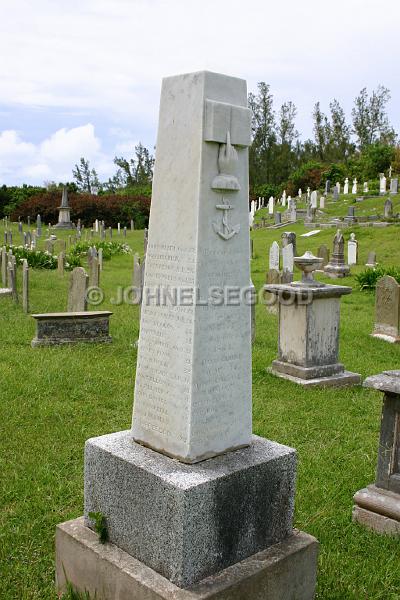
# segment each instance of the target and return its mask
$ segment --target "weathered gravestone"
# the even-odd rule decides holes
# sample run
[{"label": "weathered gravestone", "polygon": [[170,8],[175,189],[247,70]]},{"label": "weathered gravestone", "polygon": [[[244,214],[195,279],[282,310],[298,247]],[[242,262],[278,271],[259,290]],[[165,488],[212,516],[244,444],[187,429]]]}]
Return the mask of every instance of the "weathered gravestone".
[{"label": "weathered gravestone", "polygon": [[370,251],[368,255],[367,262],[365,266],[371,268],[375,268],[377,265],[376,258],[376,254],[374,251]]},{"label": "weathered gravestone", "polygon": [[379,279],[376,286],[375,311],[375,326],[372,336],[378,338],[391,342],[400,342],[400,336],[399,330],[400,322],[400,286],[394,278],[388,275]]},{"label": "weathered gravestone", "polygon": [[363,386],[384,392],[381,421],[376,478],[375,483],[360,490],[354,495],[353,519],[362,525],[379,533],[400,536],[400,437],[399,433],[400,413],[400,370],[386,371],[381,374],[369,377],[364,382]]},{"label": "weathered gravestone", "polygon": [[355,238],[355,234],[351,232],[350,236],[350,240],[348,242],[348,264],[349,266],[356,265],[358,261],[358,243],[356,239]]},{"label": "weathered gravestone", "polygon": [[279,245],[275,240],[270,247],[269,256],[269,270],[274,270],[279,271],[280,267],[280,250]]},{"label": "weathered gravestone", "polygon": [[342,233],[338,229],[333,241],[333,250],[331,258],[329,263],[324,267],[324,271],[332,278],[341,278],[347,276],[350,272],[350,268],[345,262],[344,243],[344,239]]},{"label": "weathered gravestone", "polygon": [[22,285],[23,307],[23,311],[28,314],[29,311],[29,270],[28,263],[26,259],[24,259],[22,269]]},{"label": "weathered gravestone", "polygon": [[88,276],[85,270],[81,267],[75,267],[71,274],[69,287],[67,309],[68,312],[81,312],[87,310],[87,298]]},{"label": "weathered gravestone", "polygon": [[280,225],[281,223],[281,219],[282,213],[278,211],[276,211],[274,216],[276,225]]},{"label": "weathered gravestone", "polygon": [[320,269],[323,269],[329,262],[329,250],[325,244],[324,244],[319,247],[317,256],[323,259],[321,264]]},{"label": "weathered gravestone", "polygon": [[[249,290],[248,161],[251,116],[247,104],[246,84],[242,80],[203,71],[170,78],[163,81],[145,273],[145,292],[151,291],[143,301],[137,365],[132,429],[92,439],[85,444],[85,519],[59,525],[57,537],[57,580],[61,591],[68,579],[75,588],[93,595],[107,585],[110,598],[116,598],[123,585],[126,598],[193,599],[193,585],[200,586],[199,599],[233,598],[238,592],[242,598],[261,598],[272,588],[271,600],[288,596],[312,600],[315,586],[315,541],[301,533],[292,534],[295,463],[295,451],[251,434],[251,309],[247,302],[205,302],[214,286]],[[90,515],[94,511],[105,515],[110,544],[96,551],[96,534],[87,529],[95,525]],[[185,296],[162,305],[154,299],[154,290],[166,287],[186,290]],[[273,565],[260,561],[259,554],[276,544]],[[235,583],[225,570],[234,564]],[[190,299],[190,290],[202,299],[202,303]],[[76,569],[84,561],[85,569]]]},{"label": "weathered gravestone", "polygon": [[283,232],[281,236],[282,243],[282,247],[284,247],[288,245],[288,244],[292,244],[294,256],[296,256],[297,252],[296,237],[296,233],[292,232]]},{"label": "weathered gravestone", "polygon": [[58,264],[58,274],[62,276],[64,275],[65,263],[65,256],[64,252],[60,252],[58,256],[57,262]]},{"label": "weathered gravestone", "polygon": [[294,258],[293,247],[292,243],[282,247],[282,274],[281,283],[291,283],[293,280]]},{"label": "weathered gravestone", "polygon": [[338,185],[336,185],[333,190],[333,200],[336,201],[339,199],[339,190]]},{"label": "weathered gravestone", "polygon": [[398,193],[398,178],[392,178],[390,182],[390,194],[395,195]]},{"label": "weathered gravestone", "polygon": [[392,218],[393,214],[393,204],[392,202],[389,198],[385,201],[384,206],[384,217],[387,218]]},{"label": "weathered gravestone", "polygon": [[7,287],[7,253],[6,248],[7,247],[3,246],[1,252],[1,270],[2,284],[3,288]]}]

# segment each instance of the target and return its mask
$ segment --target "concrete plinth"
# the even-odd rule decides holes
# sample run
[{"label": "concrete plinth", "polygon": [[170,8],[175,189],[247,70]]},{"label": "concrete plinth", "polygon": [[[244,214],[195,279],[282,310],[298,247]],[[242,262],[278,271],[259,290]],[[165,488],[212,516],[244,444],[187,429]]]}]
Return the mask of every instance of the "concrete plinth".
[{"label": "concrete plinth", "polygon": [[84,525],[83,517],[57,525],[56,537],[56,580],[59,593],[65,592],[68,581],[77,591],[89,593],[91,598],[98,600],[312,600],[315,595],[318,542],[314,537],[296,530],[285,540],[185,589],[178,587],[156,572],[111,543],[100,544],[97,535]]},{"label": "concrete plinth", "polygon": [[292,532],[295,485],[296,457],[295,450],[253,435],[249,446],[193,465],[184,464],[134,442],[128,430],[87,440],[85,451],[85,524],[91,526],[89,512],[101,512],[105,517],[110,541],[180,587],[187,587],[287,538]]},{"label": "concrete plinth", "polygon": [[380,488],[374,485],[370,485],[356,493],[354,497],[355,504],[353,508],[353,520],[379,533],[400,536],[400,495],[394,492]]}]

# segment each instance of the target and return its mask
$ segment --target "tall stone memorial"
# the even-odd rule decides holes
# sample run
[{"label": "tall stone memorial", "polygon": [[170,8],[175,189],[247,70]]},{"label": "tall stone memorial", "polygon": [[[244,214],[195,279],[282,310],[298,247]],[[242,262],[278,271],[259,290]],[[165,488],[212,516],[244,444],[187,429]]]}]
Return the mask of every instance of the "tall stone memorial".
[{"label": "tall stone memorial", "polygon": [[[313,537],[292,530],[295,469],[295,450],[252,435],[251,394],[251,323],[249,302],[221,301],[219,290],[249,290],[248,149],[250,142],[250,115],[245,81],[205,71],[164,79],[162,89],[136,376],[135,399],[132,429],[88,440],[85,452],[85,518],[59,525],[57,532],[57,580],[61,591],[68,579],[75,588],[102,599],[175,599],[282,598],[311,599],[314,595],[317,543]],[[110,542],[102,547],[92,529],[100,514]],[[163,291],[167,291],[169,300],[163,303]]]},{"label": "tall stone memorial", "polygon": [[65,185],[62,192],[62,199],[61,204],[59,208],[59,213],[58,222],[55,226],[55,228],[69,229],[73,229],[73,225],[70,219],[70,209],[68,199],[68,191]]}]

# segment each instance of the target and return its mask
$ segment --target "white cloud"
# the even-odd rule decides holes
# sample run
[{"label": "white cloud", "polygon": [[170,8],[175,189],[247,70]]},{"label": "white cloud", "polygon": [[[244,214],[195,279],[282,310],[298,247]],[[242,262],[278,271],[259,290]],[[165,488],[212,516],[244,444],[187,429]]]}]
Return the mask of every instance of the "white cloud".
[{"label": "white cloud", "polygon": [[96,168],[100,176],[108,176],[112,170],[110,160],[102,153],[100,140],[96,137],[94,127],[91,123],[82,126],[69,129],[63,128],[55,132],[39,144],[34,144],[24,141],[16,131],[12,130],[0,132],[0,183],[16,183],[29,182],[41,184],[45,178],[57,181],[66,181],[72,179],[72,169],[82,156],[89,160],[92,166]]},{"label": "white cloud", "polygon": [[[334,7],[318,0],[276,2],[263,0],[146,0],[72,0],[65,2],[50,0],[2,0],[7,7],[2,13],[0,23],[0,100],[3,128],[10,131],[0,139],[0,177],[14,167],[11,156],[25,157],[33,152],[30,160],[24,158],[18,177],[25,172],[40,173],[44,164],[50,168],[54,179],[63,176],[71,177],[71,164],[84,154],[97,160],[106,176],[112,172],[111,150],[130,153],[131,143],[141,139],[149,148],[155,143],[161,78],[168,75],[204,69],[235,75],[247,79],[249,88],[254,91],[259,80],[269,83],[278,105],[289,98],[298,106],[297,127],[304,138],[312,134],[311,115],[314,102],[320,100],[325,112],[334,96],[343,104],[349,117],[353,97],[366,85],[370,90],[381,83],[392,91],[391,116],[395,129],[400,130],[400,113],[395,109],[400,102],[400,82],[394,58],[397,54],[397,26],[400,16],[400,2],[381,0],[378,10],[376,0],[336,0]],[[23,136],[8,125],[7,113],[17,107],[19,111],[40,107],[40,120],[46,120],[46,111],[59,111],[59,131],[48,137],[48,128],[43,127],[42,143],[32,147],[28,140],[32,139],[28,126]],[[65,130],[64,114],[86,115],[83,122],[104,124],[103,147],[110,148],[110,155],[104,155],[93,129],[88,125]],[[5,160],[1,154],[2,141],[10,151]],[[35,140],[41,127],[39,120],[35,129]]]}]

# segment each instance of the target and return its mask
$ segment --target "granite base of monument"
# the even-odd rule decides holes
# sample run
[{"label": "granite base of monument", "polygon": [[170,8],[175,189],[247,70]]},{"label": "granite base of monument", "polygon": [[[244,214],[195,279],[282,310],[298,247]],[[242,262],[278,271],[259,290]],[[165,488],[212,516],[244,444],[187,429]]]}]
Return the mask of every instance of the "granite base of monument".
[{"label": "granite base of monument", "polygon": [[109,311],[85,311],[81,312],[52,313],[34,314],[32,316],[36,321],[36,335],[31,343],[32,347],[70,344],[81,343],[109,343],[113,340],[109,334],[109,318],[113,313]]},{"label": "granite base of monument", "polygon": [[309,368],[278,360],[274,360],[268,371],[275,376],[288,380],[306,387],[318,386],[329,387],[339,387],[351,385],[357,385],[361,383],[361,378],[360,374],[351,372],[345,370],[343,365],[339,363],[332,365],[326,365]]},{"label": "granite base of monument", "polygon": [[89,512],[100,512],[105,516],[110,541],[168,579],[177,586],[186,587],[291,536],[295,490],[296,452],[290,448],[253,435],[251,445],[189,466],[134,442],[130,431],[124,431],[87,440],[85,451],[85,523],[90,526]]},{"label": "granite base of monument", "polygon": [[164,577],[111,543],[99,544],[98,536],[85,526],[83,517],[57,525],[56,535],[56,580],[59,593],[64,593],[67,588],[67,581],[76,591],[85,592],[97,600],[287,600],[313,600],[315,592],[318,543],[315,538],[305,533],[294,530],[291,535],[284,540],[233,565],[185,589],[179,588]]}]

